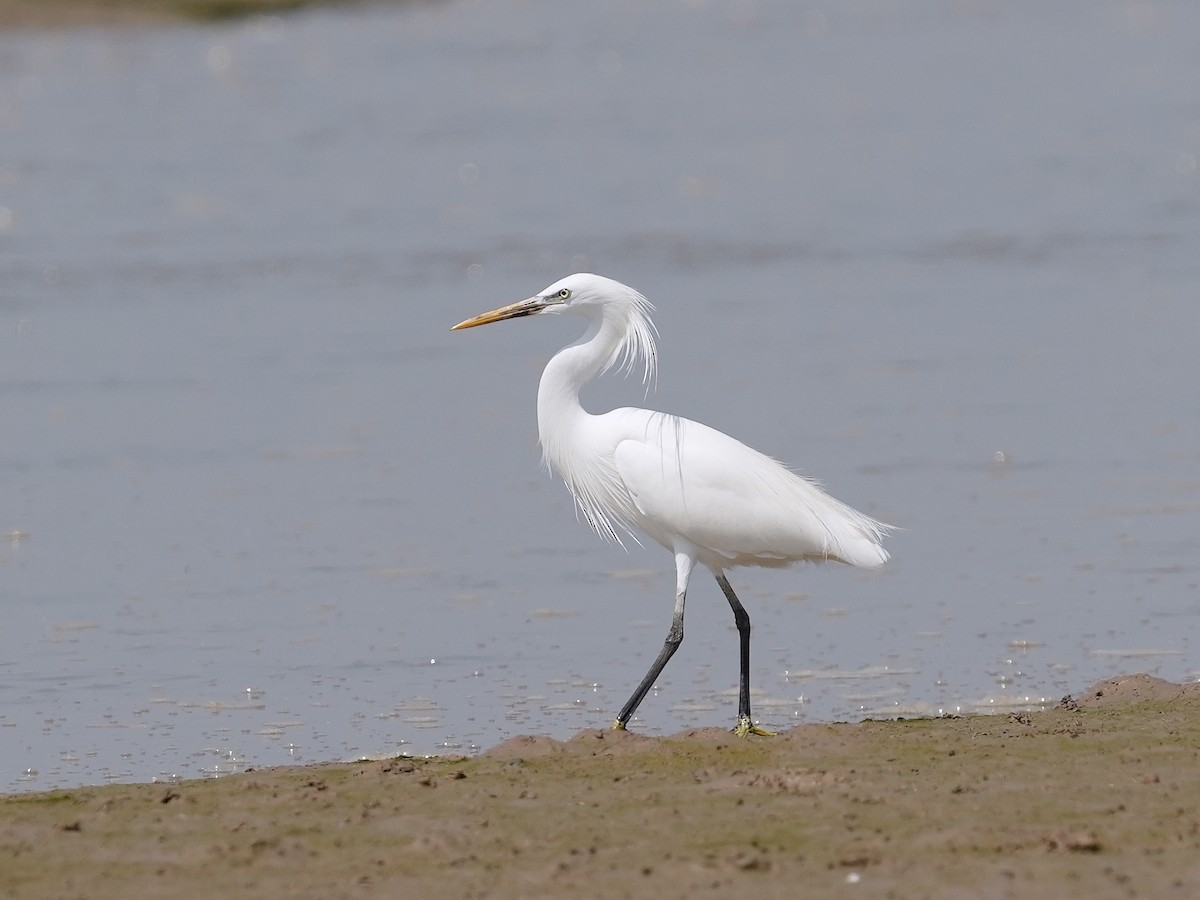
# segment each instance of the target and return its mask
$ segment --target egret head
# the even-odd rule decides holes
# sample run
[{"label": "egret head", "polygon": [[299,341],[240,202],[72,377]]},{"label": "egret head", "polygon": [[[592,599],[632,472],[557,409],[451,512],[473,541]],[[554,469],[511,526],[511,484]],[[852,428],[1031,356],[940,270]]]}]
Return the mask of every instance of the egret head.
[{"label": "egret head", "polygon": [[597,330],[607,327],[617,335],[612,354],[604,368],[619,364],[623,370],[630,370],[639,359],[643,364],[643,379],[649,384],[656,368],[655,327],[649,316],[654,307],[636,290],[612,279],[590,273],[577,273],[566,277],[550,285],[534,296],[472,317],[453,326],[451,330],[460,330],[507,319],[544,314],[577,314],[589,319]]},{"label": "egret head", "polygon": [[468,319],[453,326],[452,330],[464,329],[507,319],[539,314],[577,313],[592,318],[600,318],[607,310],[611,314],[619,314],[631,307],[647,310],[651,308],[645,298],[631,288],[611,279],[587,273],[577,273],[563,278],[531,297],[490,311]]}]

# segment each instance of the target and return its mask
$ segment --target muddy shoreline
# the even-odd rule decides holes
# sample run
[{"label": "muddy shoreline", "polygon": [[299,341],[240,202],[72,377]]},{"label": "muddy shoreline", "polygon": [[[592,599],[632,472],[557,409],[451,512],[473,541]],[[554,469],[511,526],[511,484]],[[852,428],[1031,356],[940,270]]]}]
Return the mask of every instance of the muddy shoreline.
[{"label": "muddy shoreline", "polygon": [[388,0],[0,0],[0,29],[150,25],[189,21],[204,22],[231,20],[257,15],[283,14],[317,6],[361,5],[367,2],[388,2]]},{"label": "muddy shoreline", "polygon": [[0,797],[0,897],[246,896],[332,897],[401,896],[514,897],[662,896],[779,897],[849,895],[857,897],[1191,897],[1200,889],[1200,685],[1177,685],[1139,674],[1101,682],[1045,713],[802,725],[774,738],[737,739],[722,729],[699,729],[664,738],[589,729],[564,742],[536,736],[517,737],[475,758],[397,759],[260,770],[208,781],[87,788]]}]

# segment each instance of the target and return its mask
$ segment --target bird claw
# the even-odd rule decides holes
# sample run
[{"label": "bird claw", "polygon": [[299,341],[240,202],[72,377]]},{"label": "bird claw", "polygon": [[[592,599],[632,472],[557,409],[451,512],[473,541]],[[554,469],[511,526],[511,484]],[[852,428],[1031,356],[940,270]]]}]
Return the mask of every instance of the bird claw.
[{"label": "bird claw", "polygon": [[744,738],[752,734],[767,737],[776,736],[775,732],[760,727],[754,724],[749,716],[742,716],[733,730],[734,734],[739,737]]},{"label": "bird claw", "polygon": [[625,724],[618,719],[614,720],[611,726],[611,730],[618,730],[622,731],[626,730]]}]

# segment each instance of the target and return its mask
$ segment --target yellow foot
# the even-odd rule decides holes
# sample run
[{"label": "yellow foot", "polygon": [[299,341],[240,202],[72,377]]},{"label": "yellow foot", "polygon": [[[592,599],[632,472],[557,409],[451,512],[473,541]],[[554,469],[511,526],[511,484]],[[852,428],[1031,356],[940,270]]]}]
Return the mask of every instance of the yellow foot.
[{"label": "yellow foot", "polygon": [[625,724],[618,720],[614,720],[611,726],[611,730],[626,730]]},{"label": "yellow foot", "polygon": [[760,727],[754,724],[748,716],[742,716],[733,730],[733,732],[736,736],[744,738],[752,734],[760,736],[775,736],[776,733]]}]

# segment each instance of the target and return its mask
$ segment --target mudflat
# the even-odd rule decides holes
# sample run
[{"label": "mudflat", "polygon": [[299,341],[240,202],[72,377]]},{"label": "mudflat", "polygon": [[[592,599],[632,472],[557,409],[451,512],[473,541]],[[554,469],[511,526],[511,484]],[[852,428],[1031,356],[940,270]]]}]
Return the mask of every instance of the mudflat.
[{"label": "mudflat", "polygon": [[477,757],[379,760],[260,770],[213,780],[86,788],[0,797],[0,897],[633,897],[1200,897],[1200,688],[1135,674],[1102,682],[1042,713],[803,725],[771,738],[740,739],[713,727],[655,739],[630,732],[587,730],[564,742],[536,736],[516,737]]}]

